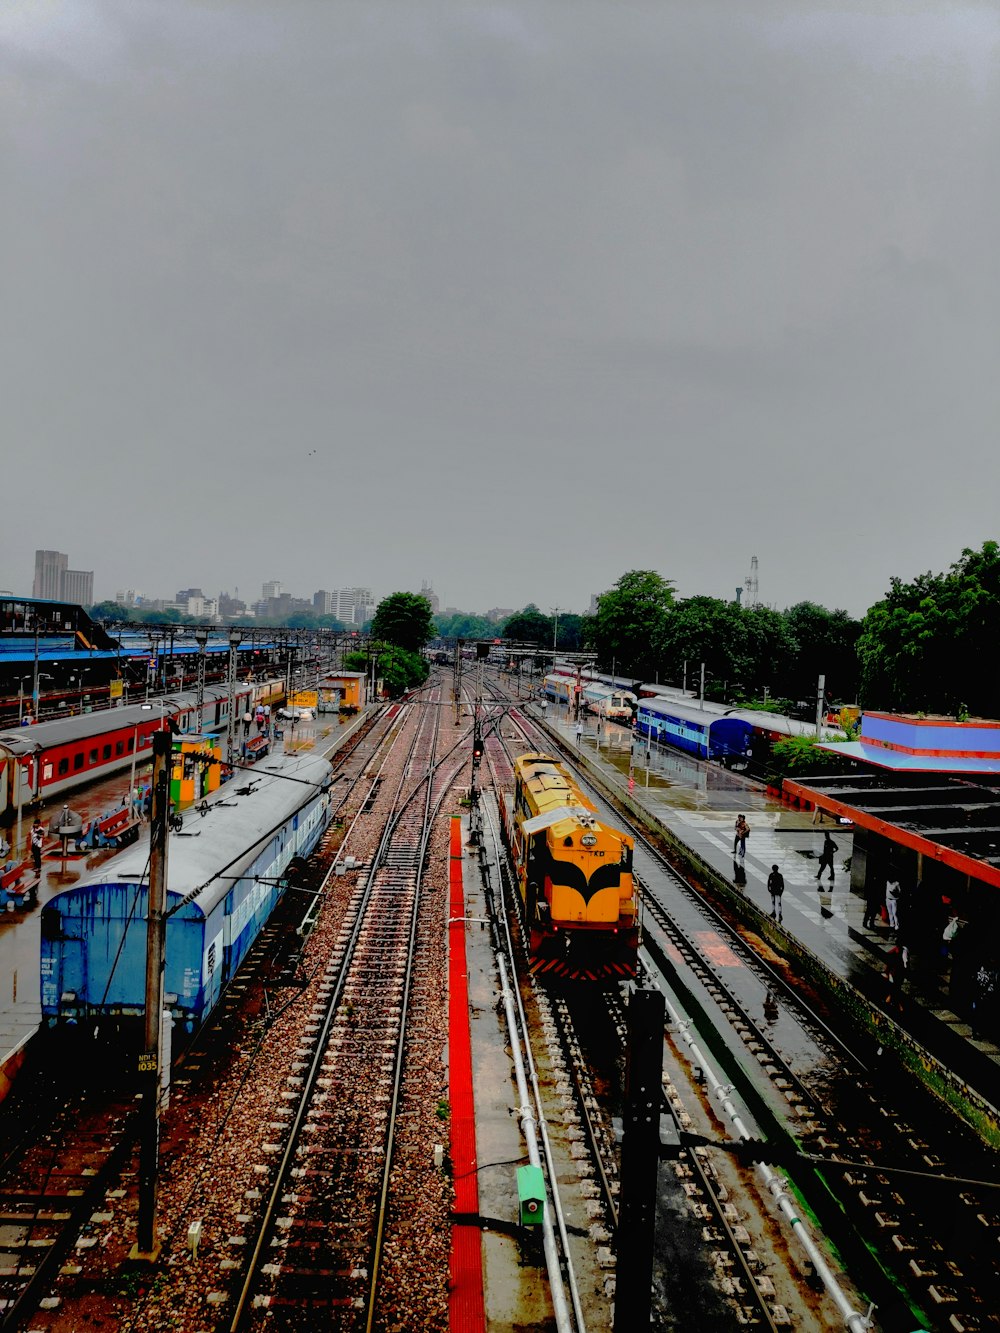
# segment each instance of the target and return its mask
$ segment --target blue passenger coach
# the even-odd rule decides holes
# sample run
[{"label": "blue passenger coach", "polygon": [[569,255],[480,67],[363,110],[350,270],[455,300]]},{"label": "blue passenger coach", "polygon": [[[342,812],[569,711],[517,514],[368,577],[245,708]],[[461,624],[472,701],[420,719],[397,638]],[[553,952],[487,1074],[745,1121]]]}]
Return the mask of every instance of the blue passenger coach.
[{"label": "blue passenger coach", "polygon": [[643,736],[650,736],[656,742],[669,745],[700,757],[717,761],[728,767],[745,762],[750,751],[753,725],[739,716],[718,715],[672,699],[645,698],[639,700],[636,717],[636,731]]},{"label": "blue passenger coach", "polygon": [[[288,754],[260,762],[246,784],[235,778],[209,799],[203,817],[188,816],[184,833],[170,836],[167,864],[167,920],[164,1007],[172,1012],[178,1036],[194,1031],[212,1010],[272,912],[282,891],[277,882],[293,857],[309,856],[330,821],[330,763],[314,755]],[[42,918],[41,995],[43,1022],[50,1027],[86,1024],[86,1030],[138,1027],[135,1020],[144,1010],[149,845],[146,838],[47,902]]]}]

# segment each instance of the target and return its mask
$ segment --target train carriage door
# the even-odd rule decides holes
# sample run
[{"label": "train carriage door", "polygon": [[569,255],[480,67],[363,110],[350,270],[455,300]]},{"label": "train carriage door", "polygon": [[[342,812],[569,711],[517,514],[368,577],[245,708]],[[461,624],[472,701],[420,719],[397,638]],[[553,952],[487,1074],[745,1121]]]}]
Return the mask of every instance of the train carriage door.
[{"label": "train carriage door", "polygon": [[235,890],[231,890],[227,896],[225,902],[223,918],[223,954],[221,976],[221,984],[224,988],[231,976],[234,932],[234,925],[233,918]]}]

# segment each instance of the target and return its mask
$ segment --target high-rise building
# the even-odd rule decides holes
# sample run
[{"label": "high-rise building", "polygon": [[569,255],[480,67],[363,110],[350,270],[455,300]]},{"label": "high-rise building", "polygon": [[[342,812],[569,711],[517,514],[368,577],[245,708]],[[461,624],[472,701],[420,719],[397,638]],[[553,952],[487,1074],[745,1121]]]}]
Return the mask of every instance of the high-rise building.
[{"label": "high-rise building", "polygon": [[37,598],[88,605],[93,602],[93,571],[68,570],[68,557],[65,553],[49,550],[36,550],[33,589],[33,596]]},{"label": "high-rise building", "polygon": [[36,550],[32,597],[59,601],[63,600],[63,577],[68,567],[68,555],[52,550]]},{"label": "high-rise building", "polygon": [[61,600],[83,606],[90,606],[93,602],[93,571],[72,570],[66,569],[63,574],[62,593]]},{"label": "high-rise building", "polygon": [[374,615],[375,605],[371,590],[364,587],[351,587],[334,590],[324,594],[329,609],[324,613],[333,615],[345,625],[361,625]]},{"label": "high-rise building", "polygon": [[232,619],[247,614],[247,604],[238,598],[238,588],[232,597],[226,592],[221,592],[218,599],[218,612],[224,620]]},{"label": "high-rise building", "polygon": [[423,580],[420,591],[420,595],[426,598],[430,605],[432,614],[438,614],[440,607],[440,601],[432,586]]},{"label": "high-rise building", "polygon": [[318,590],[313,597],[313,608],[318,615],[322,615],[335,614],[332,609],[333,594],[325,590]]},{"label": "high-rise building", "polygon": [[281,580],[272,580],[262,584],[262,600],[269,600],[273,598],[279,598],[282,594],[282,584]]}]

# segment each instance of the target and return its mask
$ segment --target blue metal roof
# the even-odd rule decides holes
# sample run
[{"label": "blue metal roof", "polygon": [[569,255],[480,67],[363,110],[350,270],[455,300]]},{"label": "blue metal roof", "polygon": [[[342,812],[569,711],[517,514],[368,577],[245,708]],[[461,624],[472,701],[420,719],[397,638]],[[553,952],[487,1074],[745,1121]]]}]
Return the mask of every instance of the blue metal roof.
[{"label": "blue metal roof", "polygon": [[818,745],[819,749],[888,770],[899,772],[915,772],[996,775],[1000,774],[1000,757],[979,759],[954,756],[937,756],[915,755],[888,749],[884,747],[866,745],[862,740],[834,745]]}]

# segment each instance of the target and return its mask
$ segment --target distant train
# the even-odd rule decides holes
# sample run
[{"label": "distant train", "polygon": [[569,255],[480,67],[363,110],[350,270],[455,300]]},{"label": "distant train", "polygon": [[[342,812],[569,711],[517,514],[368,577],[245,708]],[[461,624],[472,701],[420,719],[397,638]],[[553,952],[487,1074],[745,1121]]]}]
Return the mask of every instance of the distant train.
[{"label": "distant train", "polygon": [[[748,766],[763,774],[772,745],[793,736],[815,736],[816,724],[770,711],[748,709],[707,700],[700,700],[678,686],[655,683],[623,682],[622,678],[591,671],[580,674],[582,708],[584,691],[601,687],[620,694],[624,700],[633,699],[636,734],[728,766]],[[558,663],[543,684],[543,693],[572,707],[577,683],[576,667]],[[837,726],[829,717],[822,733],[825,739],[843,738],[846,727],[845,716],[856,710],[843,708]]]},{"label": "distant train", "polygon": [[[202,710],[199,719],[196,693],[182,693],[141,703],[10,729],[0,734],[0,818],[10,817],[19,804],[51,800],[83,784],[131,766],[135,755],[141,764],[151,757],[152,734],[162,728],[164,718],[172,720],[181,732],[212,732],[228,725],[228,694],[225,687],[211,686],[204,690]],[[238,718],[265,687],[242,684],[235,688],[235,713]]]},{"label": "distant train", "polygon": [[614,688],[601,682],[589,682],[581,688],[582,707],[603,718],[630,723],[634,717],[637,704],[636,696],[632,692]]},{"label": "distant train", "polygon": [[738,715],[715,715],[700,709],[695,704],[683,704],[675,700],[649,698],[639,700],[635,723],[636,733],[660,744],[667,744],[703,759],[717,761],[728,767],[744,766],[752,752],[753,724]]},{"label": "distant train", "polygon": [[[261,762],[245,785],[232,781],[207,801],[191,832],[170,838],[167,862],[167,920],[164,1006],[174,1017],[174,1031],[182,1038],[196,1030],[212,1011],[281,897],[280,881],[293,857],[308,857],[330,822],[330,763],[311,754],[290,754]],[[139,1036],[144,1005],[149,849],[145,839],[48,901],[42,911],[41,1001],[44,1026],[90,1034],[99,1028],[105,1039],[123,1037],[129,1045]]]},{"label": "distant train", "polygon": [[590,799],[580,790],[569,770],[557,759],[545,753],[527,753],[514,760],[514,789],[501,802],[502,829],[515,872],[523,913],[530,967],[534,974],[571,981],[610,982],[635,976],[640,933],[638,891],[632,875],[633,839],[602,821]]}]

